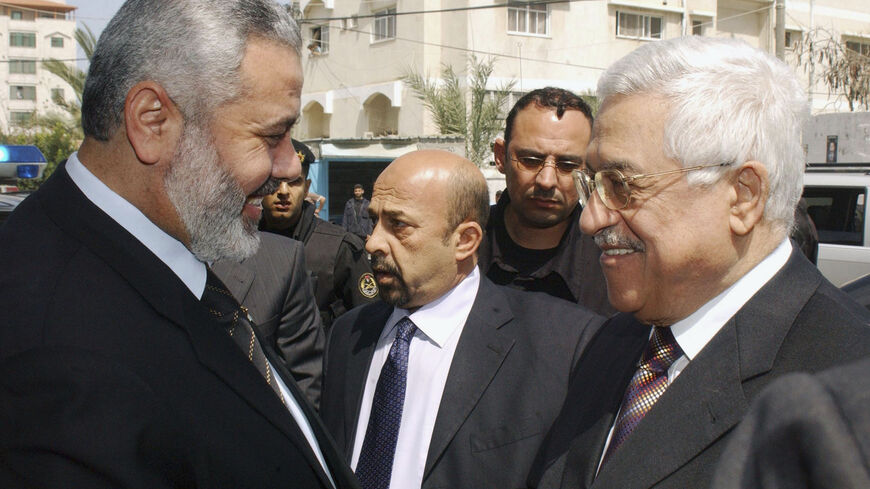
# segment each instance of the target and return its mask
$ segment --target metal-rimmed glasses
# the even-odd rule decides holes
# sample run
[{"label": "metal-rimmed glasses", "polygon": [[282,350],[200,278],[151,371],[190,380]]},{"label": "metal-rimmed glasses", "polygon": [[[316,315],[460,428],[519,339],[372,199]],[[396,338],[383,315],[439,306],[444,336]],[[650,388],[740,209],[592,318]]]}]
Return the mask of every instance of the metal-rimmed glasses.
[{"label": "metal-rimmed glasses", "polygon": [[730,161],[718,164],[696,166],[661,172],[634,175],[627,177],[620,171],[615,169],[601,170],[592,175],[582,170],[574,171],[574,182],[579,196],[580,204],[585,207],[592,198],[592,193],[596,191],[603,204],[611,210],[621,210],[628,206],[631,201],[631,184],[635,181],[645,178],[687,172],[701,169],[719,167],[730,165]]},{"label": "metal-rimmed glasses", "polygon": [[582,163],[569,160],[558,160],[551,162],[547,159],[541,158],[534,156],[524,156],[516,157],[512,156],[511,160],[517,163],[518,168],[522,170],[537,174],[542,171],[544,167],[552,165],[558,174],[565,176],[571,175],[573,171],[578,171],[582,167]]}]

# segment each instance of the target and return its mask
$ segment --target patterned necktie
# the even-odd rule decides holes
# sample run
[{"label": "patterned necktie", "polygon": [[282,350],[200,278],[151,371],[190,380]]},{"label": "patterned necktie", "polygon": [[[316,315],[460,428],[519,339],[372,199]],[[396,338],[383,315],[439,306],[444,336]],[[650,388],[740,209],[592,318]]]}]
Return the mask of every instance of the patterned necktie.
[{"label": "patterned necktie", "polygon": [[212,271],[208,268],[206,286],[201,301],[232,338],[274,391],[283,404],[285,401],[277,382],[274,378],[271,367],[255,334],[251,319],[246,309],[242,307],[221,281]]},{"label": "patterned necktie", "polygon": [[376,386],[369,420],[356,470],[356,474],[363,489],[385,489],[389,488],[398,434],[401,421],[406,388],[409,346],[416,329],[415,325],[407,316],[397,323],[397,332],[387,360],[382,369]]},{"label": "patterned necktie", "polygon": [[622,403],[622,409],[616,422],[610,442],[602,462],[602,466],[625,440],[668,387],[667,371],[672,363],[683,354],[669,327],[653,327],[653,333],[647,346],[643,353],[636,372],[632,378]]}]

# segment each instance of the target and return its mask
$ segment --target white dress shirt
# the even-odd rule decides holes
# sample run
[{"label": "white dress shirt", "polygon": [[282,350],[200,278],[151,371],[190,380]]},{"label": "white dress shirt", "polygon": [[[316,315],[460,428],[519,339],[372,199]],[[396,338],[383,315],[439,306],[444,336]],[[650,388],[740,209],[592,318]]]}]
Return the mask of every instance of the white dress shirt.
[{"label": "white dress shirt", "polygon": [[[668,369],[668,385],[670,385],[721,329],[787,262],[793,249],[789,239],[785,238],[778,247],[736,282],[688,316],[669,327],[683,353]],[[599,461],[599,469],[614,429],[615,422],[610,431]]]},{"label": "white dress shirt", "polygon": [[411,313],[404,309],[396,308],[388,319],[377,344],[367,377],[354,441],[351,467],[356,469],[369,420],[374,393],[383,366],[387,359],[397,331],[396,324],[407,315],[418,328],[410,343],[405,398],[391,475],[390,487],[394,489],[409,489],[421,487],[426,460],[433,430],[451,363],[461,334],[476,297],[480,282],[480,274],[476,266],[471,274],[443,296]]},{"label": "white dress shirt", "polygon": [[[85,167],[77,157],[77,153],[72,153],[66,163],[66,170],[73,182],[88,199],[137,239],[170,269],[184,284],[199,301],[205,289],[207,272],[205,264],[197,259],[184,244],[165,232],[150,220],[136,207],[108,187]],[[276,379],[288,409],[308,441],[334,487],[335,485],[310,424],[300,406],[280,376],[276,375]]]}]

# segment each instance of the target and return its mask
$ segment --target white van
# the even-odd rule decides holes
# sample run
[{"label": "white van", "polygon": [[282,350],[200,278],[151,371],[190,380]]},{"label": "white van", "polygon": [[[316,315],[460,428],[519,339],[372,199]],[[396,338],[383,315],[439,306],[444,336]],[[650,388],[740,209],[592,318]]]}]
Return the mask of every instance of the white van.
[{"label": "white van", "polygon": [[809,166],[804,177],[804,189],[803,196],[807,204],[809,215],[817,228],[819,240],[818,267],[826,278],[839,287],[853,280],[870,273],[870,222],[867,218],[867,200],[870,193],[870,164],[818,164]]}]

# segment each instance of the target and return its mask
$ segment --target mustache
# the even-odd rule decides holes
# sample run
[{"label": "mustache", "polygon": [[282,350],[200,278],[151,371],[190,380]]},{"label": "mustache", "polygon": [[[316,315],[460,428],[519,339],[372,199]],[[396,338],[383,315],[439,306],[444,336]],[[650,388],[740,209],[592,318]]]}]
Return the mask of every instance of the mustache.
[{"label": "mustache", "polygon": [[608,247],[626,248],[641,252],[645,251],[645,244],[641,241],[621,234],[612,228],[606,228],[597,233],[593,238],[595,243],[599,248]]},{"label": "mustache", "polygon": [[401,279],[401,273],[394,263],[388,262],[383,255],[372,254],[370,260],[371,267],[374,272],[383,273],[388,273],[400,279]]}]

